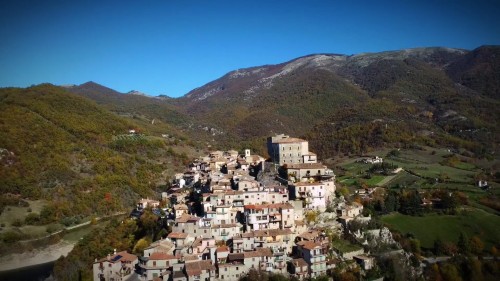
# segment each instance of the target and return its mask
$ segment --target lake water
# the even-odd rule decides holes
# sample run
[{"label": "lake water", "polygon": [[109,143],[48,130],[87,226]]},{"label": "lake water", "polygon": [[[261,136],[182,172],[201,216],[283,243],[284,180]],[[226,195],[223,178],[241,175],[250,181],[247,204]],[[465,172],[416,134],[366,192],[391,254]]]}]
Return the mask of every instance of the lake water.
[{"label": "lake water", "polygon": [[[51,275],[55,262],[56,261],[52,261],[46,263],[20,268],[4,271],[0,271],[0,281],[37,281],[44,280]],[[95,225],[85,226],[68,232],[62,239],[73,244],[77,243],[81,238],[88,234],[94,229],[103,227],[107,225],[108,221],[102,221]]]},{"label": "lake water", "polygon": [[50,262],[21,268],[5,271],[0,271],[0,280],[5,281],[37,281],[44,280],[49,277],[52,272],[55,262]]}]

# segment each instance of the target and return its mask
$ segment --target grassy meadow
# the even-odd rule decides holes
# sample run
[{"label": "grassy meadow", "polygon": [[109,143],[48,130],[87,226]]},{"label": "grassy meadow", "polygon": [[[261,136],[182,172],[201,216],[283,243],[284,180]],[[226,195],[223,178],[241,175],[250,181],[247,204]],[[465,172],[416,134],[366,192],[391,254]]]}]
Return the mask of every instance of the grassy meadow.
[{"label": "grassy meadow", "polygon": [[412,233],[421,242],[421,246],[425,248],[432,248],[435,239],[439,238],[443,241],[448,241],[457,242],[461,232],[467,233],[468,237],[476,236],[480,237],[485,244],[485,249],[489,249],[494,245],[498,245],[500,238],[500,217],[482,210],[474,209],[469,209],[458,215],[444,215],[430,214],[422,216],[410,216],[397,213],[393,213],[382,217],[382,221],[386,224],[404,234]]}]

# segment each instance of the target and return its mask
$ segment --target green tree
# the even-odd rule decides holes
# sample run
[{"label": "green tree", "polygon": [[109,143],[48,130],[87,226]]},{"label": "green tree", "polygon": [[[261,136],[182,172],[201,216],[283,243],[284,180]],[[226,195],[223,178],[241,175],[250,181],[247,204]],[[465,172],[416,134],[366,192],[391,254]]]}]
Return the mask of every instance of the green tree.
[{"label": "green tree", "polygon": [[399,199],[396,193],[394,192],[389,192],[389,193],[386,197],[384,202],[385,210],[386,212],[390,212],[397,211],[399,208]]},{"label": "green tree", "polygon": [[152,237],[154,236],[156,229],[158,225],[158,217],[154,214],[152,213],[151,209],[147,208],[149,209],[145,209],[144,213],[141,215],[140,219],[141,227],[144,232],[148,234]]},{"label": "green tree", "polygon": [[25,221],[25,223],[29,225],[35,225],[39,223],[40,221],[40,216],[36,213],[30,213],[26,216]]},{"label": "green tree", "polygon": [[421,247],[420,240],[416,239],[410,239],[410,248],[413,254],[420,255],[421,251]]},{"label": "green tree", "polygon": [[440,238],[437,238],[434,242],[433,248],[435,256],[436,255],[442,255],[444,253],[445,247],[444,243],[443,242]]},{"label": "green tree", "polygon": [[471,251],[470,250],[469,240],[467,236],[464,232],[461,232],[457,244],[458,249],[461,254],[467,254]]}]

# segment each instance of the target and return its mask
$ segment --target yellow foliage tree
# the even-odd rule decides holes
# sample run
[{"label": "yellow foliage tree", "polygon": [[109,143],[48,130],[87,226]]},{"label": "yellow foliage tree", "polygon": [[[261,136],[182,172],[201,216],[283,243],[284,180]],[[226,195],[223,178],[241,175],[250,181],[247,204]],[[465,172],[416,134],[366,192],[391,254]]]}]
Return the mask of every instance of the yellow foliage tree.
[{"label": "yellow foliage tree", "polygon": [[141,254],[143,253],[143,250],[151,244],[150,238],[148,237],[142,237],[144,238],[139,239],[135,245],[133,251],[134,253]]}]

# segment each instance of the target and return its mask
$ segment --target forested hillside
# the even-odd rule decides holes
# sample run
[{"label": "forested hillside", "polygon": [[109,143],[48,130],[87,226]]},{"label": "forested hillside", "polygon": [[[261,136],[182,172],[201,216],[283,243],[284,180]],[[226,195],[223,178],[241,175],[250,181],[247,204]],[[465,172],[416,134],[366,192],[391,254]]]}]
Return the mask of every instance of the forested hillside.
[{"label": "forested hillside", "polygon": [[[60,87],[45,84],[24,89],[8,88],[0,89],[0,145],[1,151],[0,186],[2,187],[1,204],[2,210],[7,204],[16,205],[25,199],[45,199],[47,204],[42,210],[30,223],[44,224],[70,218],[77,220],[89,215],[102,215],[130,209],[139,197],[152,196],[159,186],[164,185],[169,175],[183,166],[188,157],[186,152],[189,147],[180,148],[178,138],[163,138],[150,133],[151,124],[142,124],[140,120],[121,117],[109,111],[92,101],[68,92]],[[135,129],[138,134],[129,134],[129,129]],[[162,127],[167,134],[166,127]]]},{"label": "forested hillside", "polygon": [[220,133],[213,137],[219,145],[230,146],[241,142],[263,152],[265,147],[255,145],[271,134],[284,133],[305,137],[311,141],[313,150],[324,157],[334,157],[340,154],[357,154],[385,146],[398,147],[424,144],[447,146],[468,151],[479,157],[493,157],[498,148],[498,121],[500,117],[498,94],[500,46],[483,46],[472,51],[446,48],[423,48],[353,55],[322,54],[302,57],[285,63],[237,70],[192,91],[182,98],[167,101],[177,106],[179,111],[189,115],[199,122],[214,127]]},{"label": "forested hillside", "polygon": [[[93,100],[107,109],[121,115],[138,118],[145,117],[150,120],[155,119],[159,122],[164,122],[165,124],[182,125],[189,122],[189,118],[185,115],[178,112],[175,107],[166,102],[164,98],[154,98],[141,95],[129,94],[123,94],[111,89],[93,82],[89,82],[76,86],[67,87],[68,91]],[[176,129],[173,126],[169,129]]]},{"label": "forested hillside", "polygon": [[[43,211],[41,221],[57,221],[63,217],[114,212],[130,205],[137,197],[150,195],[187,156],[181,146],[191,149],[250,148],[257,153],[265,155],[265,137],[277,133],[284,133],[309,139],[312,149],[324,158],[353,154],[362,154],[381,147],[409,147],[417,145],[442,146],[461,150],[469,156],[495,158],[498,150],[500,110],[498,96],[500,46],[484,46],[471,51],[445,48],[425,48],[348,56],[333,54],[310,55],[279,64],[237,70],[192,91],[182,98],[174,99],[122,94],[92,82],[65,88],[43,85],[22,89],[11,88],[1,89],[0,138],[1,158],[0,183],[3,188],[2,205],[14,204],[23,198],[43,198],[51,202]],[[139,134],[128,136],[128,129],[135,129]],[[69,207],[69,202],[74,202],[75,207]]]}]

